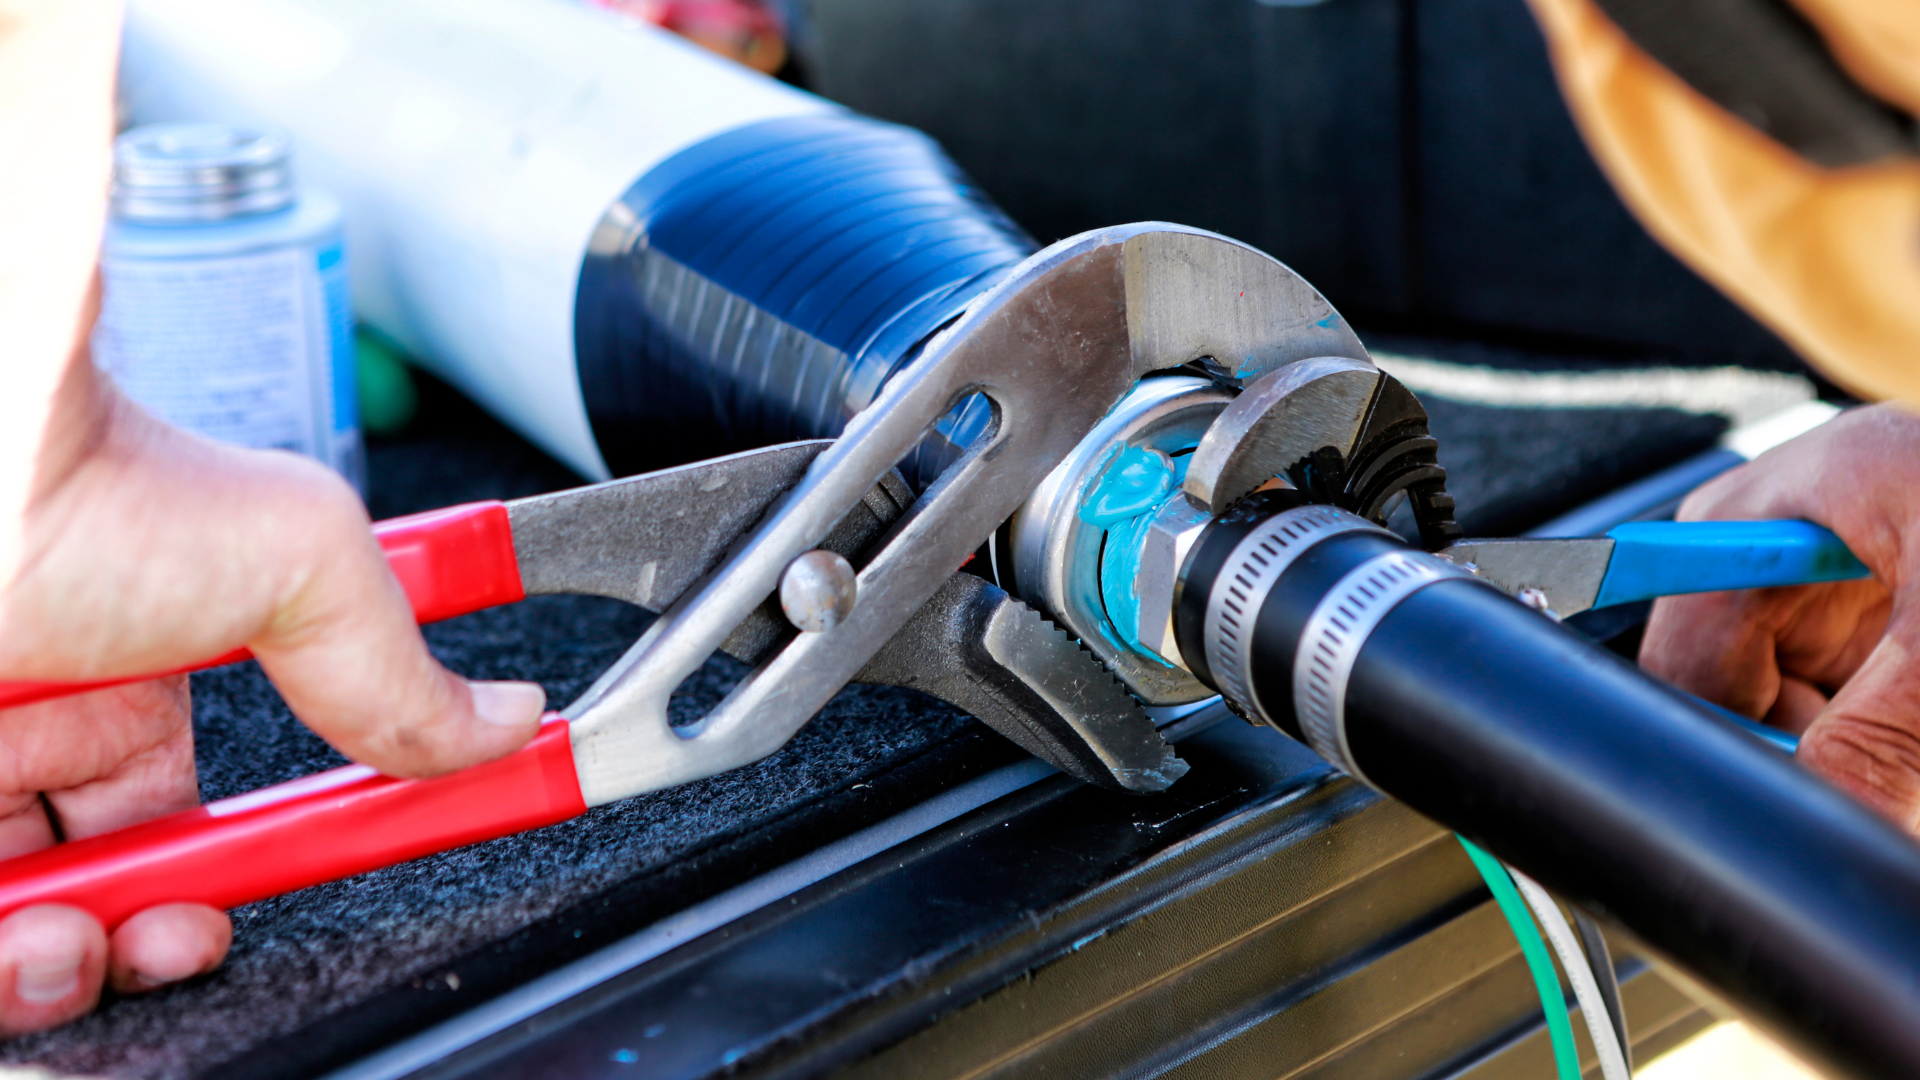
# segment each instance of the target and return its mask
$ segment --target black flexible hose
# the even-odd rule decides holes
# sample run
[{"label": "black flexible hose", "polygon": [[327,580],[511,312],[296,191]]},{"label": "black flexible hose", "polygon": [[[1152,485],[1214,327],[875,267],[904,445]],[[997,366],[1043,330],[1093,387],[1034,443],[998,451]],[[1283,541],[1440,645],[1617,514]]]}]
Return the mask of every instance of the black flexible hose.
[{"label": "black flexible hose", "polygon": [[[1344,697],[1346,746],[1353,764],[1374,786],[1463,834],[1569,899],[1617,920],[1818,1061],[1858,1076],[1920,1077],[1920,846],[1834,788],[1723,722],[1676,691],[1479,582],[1451,577],[1428,584],[1395,603],[1360,644]],[[1292,694],[1295,655],[1309,617],[1347,571],[1406,546],[1378,532],[1349,532],[1317,541],[1278,575],[1251,628],[1249,698],[1238,707],[1298,737]],[[1203,647],[1206,599],[1235,573],[1222,553],[1252,531],[1242,519],[1201,540],[1187,562],[1177,618],[1183,649]]]}]

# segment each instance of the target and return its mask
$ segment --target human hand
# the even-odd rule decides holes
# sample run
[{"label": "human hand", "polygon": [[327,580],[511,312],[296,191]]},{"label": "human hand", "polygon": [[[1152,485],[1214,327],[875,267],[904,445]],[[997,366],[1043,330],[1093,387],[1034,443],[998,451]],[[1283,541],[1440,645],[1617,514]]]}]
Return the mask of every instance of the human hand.
[{"label": "human hand", "polygon": [[1856,409],[1704,485],[1682,504],[1680,520],[1802,518],[1832,529],[1873,572],[1872,580],[1671,597],[1656,601],[1640,654],[1643,667],[1704,698],[1802,736],[1798,755],[1803,763],[1909,831],[1920,834],[1920,611],[1920,484],[1913,479],[1920,459],[1920,418],[1889,404]]},{"label": "human hand", "polygon": [[[0,572],[0,679],[86,681],[176,669],[242,646],[250,647],[298,717],[348,756],[396,776],[432,775],[509,753],[535,734],[545,699],[537,685],[467,682],[441,668],[426,651],[405,595],[391,574],[356,494],[333,473],[304,457],[223,447],[165,426],[126,401],[85,362],[75,362],[57,393],[30,500],[16,524],[11,580]],[[107,831],[198,804],[187,681],[178,676],[0,711],[0,858]],[[77,908],[43,905],[0,918],[0,1035],[59,1024],[92,1008],[104,984],[135,993],[207,971],[223,959],[232,933],[224,912],[177,903],[144,911],[110,929]]]}]

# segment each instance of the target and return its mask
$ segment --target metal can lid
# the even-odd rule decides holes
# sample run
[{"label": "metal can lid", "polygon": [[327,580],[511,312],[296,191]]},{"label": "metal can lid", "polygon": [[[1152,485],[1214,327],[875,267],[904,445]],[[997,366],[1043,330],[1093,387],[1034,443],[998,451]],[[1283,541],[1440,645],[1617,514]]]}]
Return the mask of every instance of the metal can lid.
[{"label": "metal can lid", "polygon": [[291,143],[283,133],[221,124],[163,124],[131,129],[116,140],[111,203],[114,215],[121,220],[149,224],[214,222],[238,216],[271,212],[293,204],[296,192],[291,166]]}]

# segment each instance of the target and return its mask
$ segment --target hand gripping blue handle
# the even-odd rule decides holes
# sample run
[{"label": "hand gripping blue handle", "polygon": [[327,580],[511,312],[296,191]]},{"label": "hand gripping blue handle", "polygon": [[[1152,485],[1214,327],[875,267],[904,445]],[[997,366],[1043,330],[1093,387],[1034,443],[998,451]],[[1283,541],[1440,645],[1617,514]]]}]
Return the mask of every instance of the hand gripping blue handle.
[{"label": "hand gripping blue handle", "polygon": [[1700,592],[1808,584],[1870,577],[1870,570],[1829,530],[1802,520],[1759,521],[1633,522],[1619,525],[1606,535],[1616,542],[1593,607],[1601,607],[1664,596]]}]

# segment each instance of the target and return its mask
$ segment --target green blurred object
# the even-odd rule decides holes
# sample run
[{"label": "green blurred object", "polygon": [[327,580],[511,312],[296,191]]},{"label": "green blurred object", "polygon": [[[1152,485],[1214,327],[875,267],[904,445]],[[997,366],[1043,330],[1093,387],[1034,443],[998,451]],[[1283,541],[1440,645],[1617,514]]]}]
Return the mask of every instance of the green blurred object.
[{"label": "green blurred object", "polygon": [[361,324],[356,328],[354,338],[355,371],[359,417],[363,431],[373,435],[390,435],[401,431],[414,416],[418,403],[418,397],[404,353],[383,335]]}]

